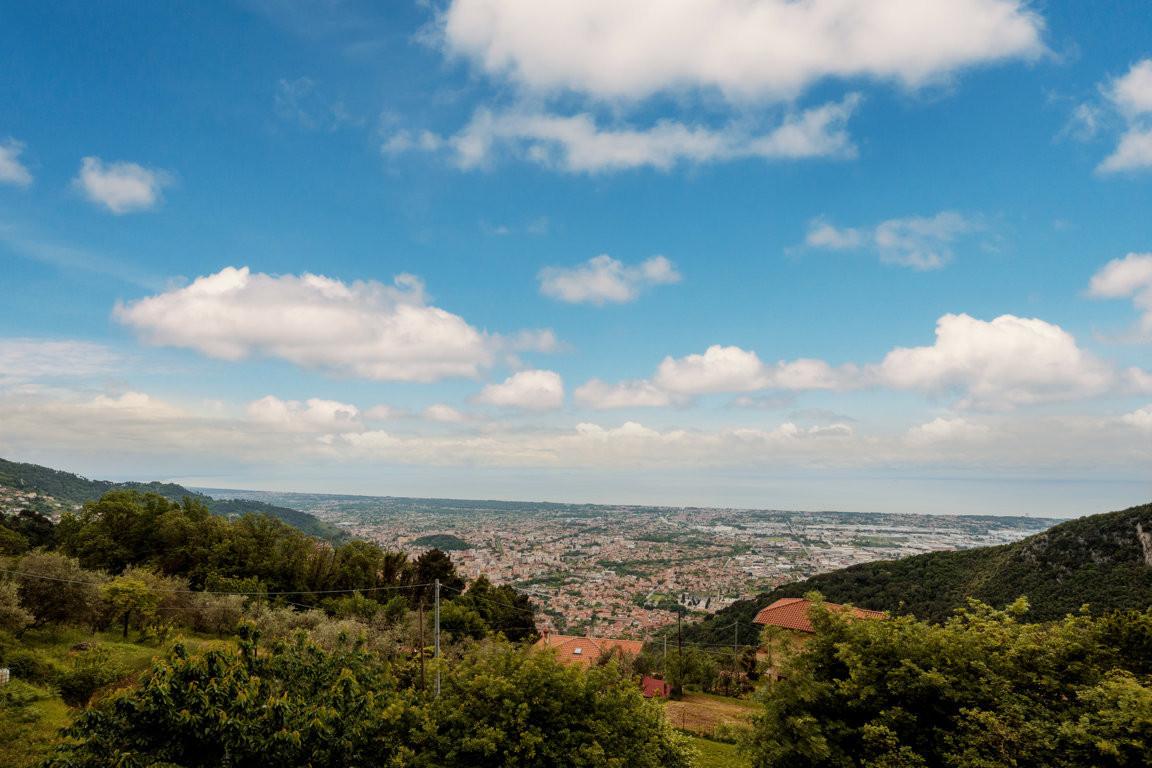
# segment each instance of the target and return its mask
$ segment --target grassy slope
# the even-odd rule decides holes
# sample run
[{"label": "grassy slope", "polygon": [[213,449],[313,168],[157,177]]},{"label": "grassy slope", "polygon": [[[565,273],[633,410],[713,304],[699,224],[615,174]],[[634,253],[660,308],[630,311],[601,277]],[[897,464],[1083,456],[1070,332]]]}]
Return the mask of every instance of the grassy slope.
[{"label": "grassy slope", "polygon": [[[68,706],[49,683],[21,681],[35,691],[37,699],[27,711],[31,716],[18,723],[12,715],[0,708],[0,765],[4,768],[22,768],[38,765],[59,740],[58,731],[69,724],[76,710]],[[20,650],[34,652],[52,666],[63,669],[71,662],[71,647],[81,642],[96,643],[109,652],[109,662],[126,671],[126,677],[110,686],[106,691],[130,684],[151,665],[154,659],[166,653],[168,644],[161,646],[124,641],[118,633],[92,633],[82,630],[70,628],[57,630],[28,631],[20,642]],[[205,637],[181,635],[179,639],[193,652],[226,645],[229,641]]]},{"label": "grassy slope", "polygon": [[893,561],[871,562],[816,576],[737,603],[685,629],[685,641],[699,643],[731,643],[733,621],[740,621],[740,637],[757,637],[759,628],[751,622],[759,610],[780,597],[799,597],[815,589],[830,601],[897,613],[910,613],[927,620],[942,621],[971,596],[999,607],[1022,595],[1031,601],[1030,619],[1039,621],[1057,618],[1088,604],[1093,611],[1134,608],[1143,609],[1152,606],[1152,567],[1145,564],[1136,531],[1137,524],[1152,532],[1152,503],[1124,510],[1077,519],[1011,544],[951,552],[932,553]]},{"label": "grassy slope", "polygon": [[110,490],[127,489],[156,494],[175,501],[188,497],[199,499],[217,515],[236,516],[248,513],[267,514],[299,529],[307,534],[330,540],[344,539],[344,534],[338,529],[305,512],[257,501],[237,499],[217,500],[190,490],[178,484],[154,482],[146,483],[133,482],[119,483],[89,479],[70,473],[32,464],[18,463],[0,459],[0,485],[33,490],[50,496],[68,505],[78,505],[98,498]]},{"label": "grassy slope", "polygon": [[750,768],[750,762],[739,753],[736,745],[717,742],[700,737],[691,737],[690,742],[693,748],[697,750],[698,757],[695,764],[697,768]]}]

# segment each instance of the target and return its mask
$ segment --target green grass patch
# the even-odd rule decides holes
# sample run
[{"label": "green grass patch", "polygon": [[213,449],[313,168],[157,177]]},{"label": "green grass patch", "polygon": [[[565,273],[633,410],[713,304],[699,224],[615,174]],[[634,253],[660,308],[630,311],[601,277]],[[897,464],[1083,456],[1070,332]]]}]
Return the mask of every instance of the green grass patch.
[{"label": "green grass patch", "polygon": [[717,742],[700,737],[692,736],[690,742],[693,748],[697,751],[698,757],[696,764],[697,768],[750,768],[750,762],[739,753],[736,745]]}]

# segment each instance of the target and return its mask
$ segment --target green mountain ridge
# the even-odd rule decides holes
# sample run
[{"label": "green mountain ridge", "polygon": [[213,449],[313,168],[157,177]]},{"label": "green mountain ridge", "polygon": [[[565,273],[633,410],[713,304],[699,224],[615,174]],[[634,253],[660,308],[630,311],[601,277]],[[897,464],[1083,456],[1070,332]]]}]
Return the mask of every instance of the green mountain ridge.
[{"label": "green mountain ridge", "polygon": [[1152,503],[1123,510],[1074,519],[1010,544],[920,555],[897,560],[865,563],[786,584],[747,600],[742,600],[684,629],[684,641],[695,643],[732,643],[737,623],[740,638],[757,638],[760,629],[752,620],[762,608],[780,598],[799,597],[816,590],[828,601],[899,614],[909,614],[934,622],[943,621],[972,597],[999,608],[1024,595],[1031,605],[1026,620],[1048,622],[1087,606],[1092,613],[1152,607]]},{"label": "green mountain ridge", "polygon": [[174,483],[154,482],[115,482],[103,480],[93,480],[68,472],[28,463],[15,462],[0,458],[0,485],[45,495],[67,505],[78,505],[98,499],[110,490],[133,490],[143,493],[154,493],[174,501],[189,497],[200,500],[215,514],[232,517],[248,514],[264,514],[282,521],[308,534],[332,541],[345,539],[346,535],[339,529],[303,511],[252,500],[240,499],[217,499]]}]

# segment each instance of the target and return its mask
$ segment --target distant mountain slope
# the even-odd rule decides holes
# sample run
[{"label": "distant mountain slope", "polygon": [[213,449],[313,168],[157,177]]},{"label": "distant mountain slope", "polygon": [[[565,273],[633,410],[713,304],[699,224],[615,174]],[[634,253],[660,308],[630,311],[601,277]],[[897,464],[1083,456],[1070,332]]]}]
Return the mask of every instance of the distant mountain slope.
[{"label": "distant mountain slope", "polygon": [[237,499],[219,500],[172,483],[150,482],[128,482],[118,483],[101,480],[91,480],[75,474],[38,465],[0,459],[0,485],[47,495],[67,505],[73,506],[97,499],[110,490],[119,489],[135,490],[144,493],[154,493],[176,501],[191,497],[203,502],[216,514],[224,516],[238,516],[248,513],[269,515],[314,536],[331,540],[346,538],[342,531],[306,512],[256,501]]},{"label": "distant mountain slope", "polygon": [[1012,544],[957,551],[930,553],[893,561],[881,561],[857,565],[781,586],[750,600],[740,601],[696,624],[685,627],[685,640],[697,643],[733,643],[735,621],[740,623],[740,638],[759,636],[752,619],[761,608],[782,597],[799,597],[815,589],[831,602],[852,604],[862,608],[912,614],[935,622],[946,618],[970,596],[999,607],[1022,595],[1030,600],[1029,620],[1041,621],[1059,618],[1088,604],[1093,612],[1128,608],[1143,609],[1152,606],[1152,503],[1121,511],[1095,515],[1066,522]]}]

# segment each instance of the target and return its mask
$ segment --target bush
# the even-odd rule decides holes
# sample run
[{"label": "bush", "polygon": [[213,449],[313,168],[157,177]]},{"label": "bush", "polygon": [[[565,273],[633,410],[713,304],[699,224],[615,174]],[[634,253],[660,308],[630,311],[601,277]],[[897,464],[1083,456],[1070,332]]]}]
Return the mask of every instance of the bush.
[{"label": "bush", "polygon": [[93,644],[85,651],[77,652],[71,668],[57,675],[56,684],[64,701],[71,706],[78,707],[85,706],[96,691],[114,682],[124,676],[125,670],[113,662],[107,650],[101,646]]},{"label": "bush", "polygon": [[10,670],[12,678],[35,683],[54,683],[62,670],[56,662],[30,649],[18,648],[6,652],[3,662]]}]

